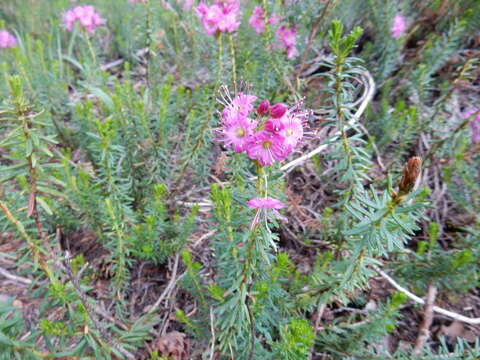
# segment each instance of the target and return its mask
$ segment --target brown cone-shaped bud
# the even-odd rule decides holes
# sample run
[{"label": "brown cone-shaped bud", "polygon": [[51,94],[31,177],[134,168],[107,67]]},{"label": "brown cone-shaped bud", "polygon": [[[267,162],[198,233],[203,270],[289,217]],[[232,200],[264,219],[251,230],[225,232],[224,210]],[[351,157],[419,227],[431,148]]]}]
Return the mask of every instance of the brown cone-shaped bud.
[{"label": "brown cone-shaped bud", "polygon": [[411,158],[410,158],[404,168],[403,172],[403,176],[399,184],[399,191],[400,195],[404,195],[409,193],[413,188],[417,179],[420,174],[422,162],[422,158],[416,156]]}]

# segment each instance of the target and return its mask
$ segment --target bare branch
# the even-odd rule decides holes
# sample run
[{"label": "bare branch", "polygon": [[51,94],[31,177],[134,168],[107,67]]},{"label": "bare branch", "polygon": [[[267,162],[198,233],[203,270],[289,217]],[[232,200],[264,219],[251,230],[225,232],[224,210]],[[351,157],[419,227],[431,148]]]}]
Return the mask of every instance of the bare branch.
[{"label": "bare branch", "polygon": [[426,340],[430,337],[430,327],[433,321],[433,308],[437,291],[437,289],[430,283],[428,288],[426,305],[425,306],[424,316],[421,324],[419,330],[415,345],[414,350],[413,349],[414,354],[419,355],[421,352]]},{"label": "bare branch", "polygon": [[18,282],[23,283],[29,285],[33,282],[29,279],[15,275],[4,269],[5,268],[0,267],[0,275],[2,275],[8,279]]},{"label": "bare branch", "polygon": [[[390,284],[416,302],[421,304],[425,304],[424,300],[403,287],[396,282],[396,281],[383,271],[376,267],[372,267],[375,271],[390,283]],[[432,308],[434,312],[438,313],[457,320],[466,323],[474,325],[480,324],[480,318],[472,318],[441,308],[437,306],[433,306]]]}]

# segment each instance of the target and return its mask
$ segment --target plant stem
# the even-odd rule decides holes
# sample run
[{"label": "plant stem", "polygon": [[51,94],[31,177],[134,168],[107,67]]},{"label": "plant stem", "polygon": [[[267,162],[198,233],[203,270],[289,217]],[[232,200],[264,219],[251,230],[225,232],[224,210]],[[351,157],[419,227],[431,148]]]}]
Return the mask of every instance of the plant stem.
[{"label": "plant stem", "polygon": [[236,68],[236,57],[234,44],[233,39],[233,34],[230,34],[229,37],[230,52],[232,64],[232,78],[234,90],[235,94],[237,94],[237,87]]},{"label": "plant stem", "polygon": [[97,65],[96,55],[91,42],[90,39],[89,35],[84,30],[84,36],[87,43],[87,46],[89,50],[90,54],[91,55],[94,67],[98,66]]},{"label": "plant stem", "polygon": [[56,284],[56,280],[52,271],[49,267],[39,247],[26,231],[22,223],[13,215],[4,202],[0,199],[0,209],[5,215],[8,220],[16,227],[18,232],[23,236],[27,243],[34,256],[35,262],[37,262],[45,273],[49,279],[52,284]]}]

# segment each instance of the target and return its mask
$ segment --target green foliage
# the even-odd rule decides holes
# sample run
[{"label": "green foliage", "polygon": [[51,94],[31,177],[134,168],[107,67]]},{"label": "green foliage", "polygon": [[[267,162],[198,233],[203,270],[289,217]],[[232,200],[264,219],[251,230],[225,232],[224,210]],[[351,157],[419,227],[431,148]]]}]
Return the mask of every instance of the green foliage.
[{"label": "green foliage", "polygon": [[[0,6],[0,26],[15,34],[17,47],[0,49],[0,223],[2,252],[2,278],[15,282],[9,271],[27,279],[19,280],[36,316],[19,309],[11,299],[0,304],[0,359],[83,358],[114,359],[167,359],[158,346],[159,338],[171,331],[186,332],[193,353],[204,359],[411,359],[413,350],[404,344],[393,350],[384,347],[384,338],[406,330],[399,319],[412,315],[403,292],[373,300],[368,293],[381,267],[418,296],[425,294],[429,285],[435,285],[443,304],[466,296],[479,285],[480,227],[480,176],[478,143],[471,142],[470,119],[461,114],[477,107],[478,41],[474,35],[479,27],[480,2],[472,0],[383,1],[379,0],[241,2],[241,23],[238,31],[208,36],[193,9],[186,9],[187,1],[168,0],[131,4],[126,0],[97,0],[92,3],[107,23],[89,34],[78,23],[71,33],[63,26],[62,13],[74,5],[68,0],[4,0]],[[225,96],[225,88],[277,103],[294,103],[305,96],[305,107],[314,109],[299,153],[307,153],[320,144],[325,150],[286,172],[278,165],[263,167],[214,143]],[[480,344],[434,338],[421,349],[418,359],[473,359],[480,350]],[[409,193],[397,190],[404,163],[413,155],[422,156],[424,171]],[[246,207],[248,200],[269,195],[288,204],[281,212],[292,221],[287,224],[271,216],[273,212]],[[296,28],[298,56],[289,60],[275,33],[280,25]],[[267,22],[264,33],[257,33],[247,22],[260,2],[267,16],[280,15],[280,23]],[[392,38],[392,22],[397,13],[405,17],[408,29],[397,39]]]}]

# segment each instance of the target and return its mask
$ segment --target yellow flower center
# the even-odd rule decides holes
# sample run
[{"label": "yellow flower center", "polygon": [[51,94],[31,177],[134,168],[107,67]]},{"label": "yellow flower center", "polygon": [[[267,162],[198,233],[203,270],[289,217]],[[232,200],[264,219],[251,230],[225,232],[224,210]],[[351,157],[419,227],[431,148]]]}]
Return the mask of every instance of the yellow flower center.
[{"label": "yellow flower center", "polygon": [[264,141],[263,144],[263,148],[268,149],[269,149],[272,143],[270,142],[272,141],[266,140],[268,141]]},{"label": "yellow flower center", "polygon": [[244,137],[245,135],[245,130],[242,128],[238,128],[236,132],[237,137]]}]

